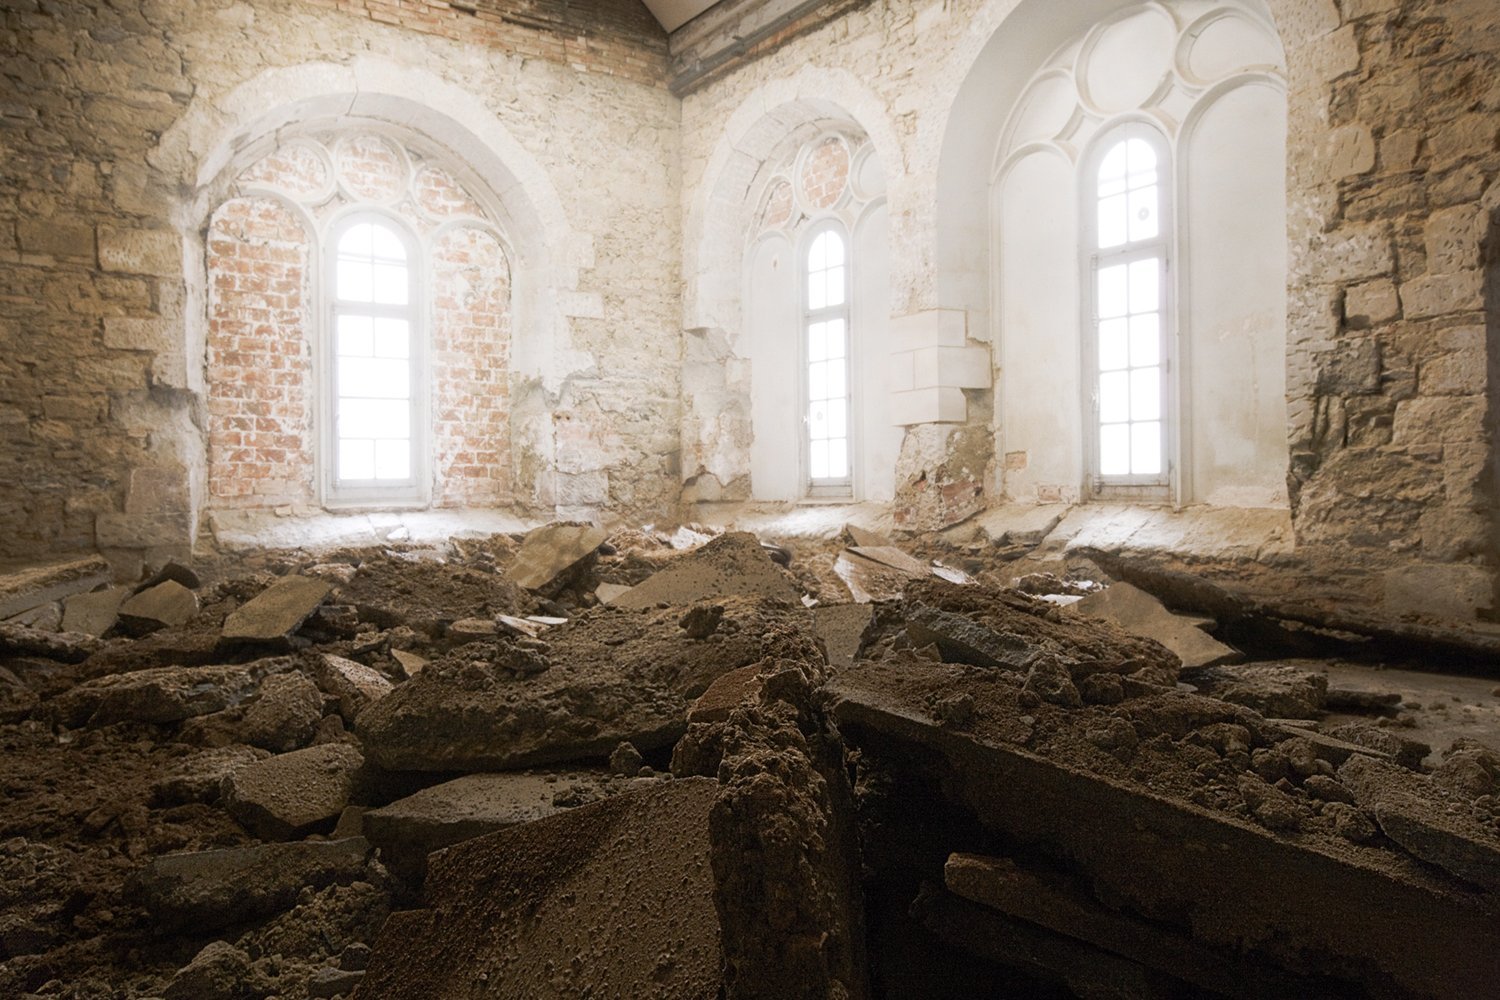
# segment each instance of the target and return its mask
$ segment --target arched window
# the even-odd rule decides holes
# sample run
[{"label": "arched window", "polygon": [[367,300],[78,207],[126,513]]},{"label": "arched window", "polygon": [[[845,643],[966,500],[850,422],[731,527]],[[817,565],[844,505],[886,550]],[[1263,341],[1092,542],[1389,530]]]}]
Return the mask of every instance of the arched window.
[{"label": "arched window", "polygon": [[421,402],[418,268],[412,259],[411,242],[390,220],[361,213],[335,229],[330,280],[331,329],[325,390],[328,436],[325,466],[328,499],[335,501],[422,500],[425,460],[420,416]]},{"label": "arched window", "polygon": [[1155,489],[1169,486],[1170,425],[1168,268],[1171,241],[1169,159],[1164,138],[1145,124],[1130,124],[1110,131],[1097,144],[1093,170],[1086,172],[1086,281],[1091,301],[1085,351],[1090,389],[1091,473],[1095,490],[1119,487]]},{"label": "arched window", "polygon": [[829,225],[812,230],[805,254],[803,327],[804,363],[805,462],[809,496],[849,496],[852,490],[849,363],[850,270],[845,236],[837,226]]}]

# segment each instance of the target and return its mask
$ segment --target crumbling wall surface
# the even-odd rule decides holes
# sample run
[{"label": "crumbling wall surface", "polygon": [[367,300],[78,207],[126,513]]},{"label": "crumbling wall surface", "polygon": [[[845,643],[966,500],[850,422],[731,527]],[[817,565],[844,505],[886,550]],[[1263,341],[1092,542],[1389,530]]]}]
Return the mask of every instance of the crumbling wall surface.
[{"label": "crumbling wall surface", "polygon": [[1340,560],[1386,567],[1382,597],[1390,609],[1469,617],[1492,608],[1494,492],[1489,480],[1493,443],[1487,399],[1490,362],[1485,328],[1481,242],[1500,193],[1500,10],[1485,2],[1407,2],[1327,4],[1302,26],[1310,40],[1289,40],[1291,90],[1289,159],[1290,299],[1288,370],[1292,458],[1289,481],[1299,543],[1305,548],[1339,552]]},{"label": "crumbling wall surface", "polygon": [[[208,222],[236,171],[286,125],[350,116],[408,135],[465,167],[464,183],[491,190],[504,213],[499,225],[513,245],[517,320],[510,389],[515,451],[503,457],[510,483],[455,473],[473,488],[443,500],[468,503],[509,487],[524,504],[647,510],[675,501],[677,402],[677,101],[666,91],[664,43],[559,33],[567,26],[519,0],[483,4],[473,17],[445,5],[400,5],[399,14],[432,23],[393,26],[385,4],[354,12],[299,0],[181,4],[139,0],[105,5],[24,0],[3,5],[0,192],[0,329],[9,348],[0,362],[3,508],[13,528],[0,543],[0,557],[100,546],[128,561],[189,545],[206,490],[206,243]],[[453,447],[454,467],[482,464],[472,448]],[[459,16],[491,32],[439,29]]]}]

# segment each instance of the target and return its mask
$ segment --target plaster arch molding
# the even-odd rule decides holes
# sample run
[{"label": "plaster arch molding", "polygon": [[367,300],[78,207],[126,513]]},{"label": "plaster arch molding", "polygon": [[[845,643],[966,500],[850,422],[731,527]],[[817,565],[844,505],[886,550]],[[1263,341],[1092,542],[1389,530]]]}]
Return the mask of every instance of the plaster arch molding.
[{"label": "plaster arch molding", "polygon": [[[324,119],[350,119],[387,125],[443,153],[451,165],[466,167],[460,180],[467,182],[504,228],[514,259],[518,327],[542,334],[517,340],[513,362],[516,373],[539,378],[553,389],[567,372],[592,363],[570,349],[569,325],[557,293],[577,288],[579,267],[592,257],[591,240],[573,230],[556,189],[546,171],[481,98],[433,73],[374,58],[358,58],[346,64],[312,63],[267,70],[225,92],[196,98],[147,159],[177,187],[194,193],[175,206],[173,220],[188,247],[187,273],[191,290],[201,279],[201,229],[231,182],[236,164],[278,144],[278,133],[289,126]],[[190,329],[188,350],[197,349]]]},{"label": "plaster arch molding", "polygon": [[734,328],[745,231],[749,228],[748,214],[756,209],[751,188],[761,168],[792,132],[819,122],[848,122],[864,132],[886,174],[887,191],[897,191],[905,169],[905,158],[883,101],[853,74],[845,70],[807,65],[791,76],[766,82],[745,98],[731,114],[705,165],[684,225],[684,328]]}]

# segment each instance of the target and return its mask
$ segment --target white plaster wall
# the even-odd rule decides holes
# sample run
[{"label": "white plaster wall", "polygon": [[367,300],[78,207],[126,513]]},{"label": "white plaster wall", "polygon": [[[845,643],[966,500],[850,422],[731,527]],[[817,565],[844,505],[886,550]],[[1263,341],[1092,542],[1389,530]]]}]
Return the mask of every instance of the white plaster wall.
[{"label": "white plaster wall", "polygon": [[903,435],[901,429],[892,423],[889,402],[892,343],[890,318],[891,312],[889,213],[884,201],[871,206],[857,223],[853,235],[853,300],[852,305],[855,441],[857,499],[889,502],[895,495],[896,465]]},{"label": "white plaster wall", "polygon": [[754,435],[749,449],[752,497],[772,501],[792,501],[802,497],[800,441],[801,433],[799,317],[795,254],[790,241],[777,233],[764,239],[753,248],[747,274],[745,304],[745,349],[751,364],[751,412]]}]

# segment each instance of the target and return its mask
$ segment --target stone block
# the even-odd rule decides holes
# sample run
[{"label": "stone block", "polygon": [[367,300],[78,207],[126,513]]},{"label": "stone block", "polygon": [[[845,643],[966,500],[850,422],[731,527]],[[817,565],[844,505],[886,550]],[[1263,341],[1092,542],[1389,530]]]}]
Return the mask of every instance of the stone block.
[{"label": "stone block", "polygon": [[20,249],[26,253],[63,257],[93,259],[95,254],[95,232],[93,227],[79,221],[52,218],[20,220],[16,225]]},{"label": "stone block", "polygon": [[961,389],[953,387],[933,387],[908,391],[891,393],[890,412],[892,425],[901,426],[932,423],[961,423],[967,419],[967,405]]},{"label": "stone block", "polygon": [[162,512],[187,512],[192,506],[189,494],[187,472],[180,466],[168,467],[144,467],[131,469],[126,497],[125,510],[126,515],[139,516]]},{"label": "stone block", "polygon": [[1494,602],[1494,582],[1492,573],[1479,565],[1422,563],[1387,572],[1384,579],[1384,605],[1387,612],[1396,615],[1410,614],[1464,621],[1473,621],[1478,613],[1490,609]]},{"label": "stone block", "polygon": [[300,627],[325,600],[332,588],[326,581],[292,574],[278,580],[227,617],[221,634],[226,641],[272,643],[283,641]]},{"label": "stone block", "polygon": [[169,322],[161,317],[140,318],[136,317],[111,317],[104,318],[104,342],[107,347],[129,350],[166,351],[175,339]]},{"label": "stone block", "polygon": [[285,669],[286,661],[264,660],[248,664],[192,667],[161,667],[130,671],[90,680],[66,692],[53,703],[53,715],[60,724],[74,728],[86,724],[101,726],[124,722],[168,724],[234,707],[250,697],[257,689],[262,678],[272,670]]},{"label": "stone block", "polygon": [[933,309],[893,318],[891,322],[892,343],[896,351],[909,351],[929,347],[963,347],[967,341],[967,314],[964,310],[942,309]]},{"label": "stone block", "polygon": [[1394,319],[1399,314],[1400,302],[1394,282],[1387,278],[1383,278],[1351,286],[1345,291],[1344,312],[1346,324],[1352,328],[1364,328],[1384,323]]},{"label": "stone block", "polygon": [[903,351],[891,354],[888,361],[888,388],[892,391],[908,391],[916,387],[915,378],[914,351]]},{"label": "stone block", "polygon": [[181,238],[172,230],[125,230],[108,228],[100,230],[98,239],[99,261],[103,270],[167,277],[179,277],[183,270],[183,251]]},{"label": "stone block", "polygon": [[1419,397],[1398,403],[1394,420],[1392,442],[1398,446],[1432,442],[1446,443],[1479,440],[1483,433],[1484,404],[1482,400],[1469,397],[1444,396],[1440,397]]},{"label": "stone block", "polygon": [[346,743],[332,743],[286,753],[247,765],[234,772],[223,783],[224,806],[232,816],[259,837],[269,840],[284,840],[323,824],[331,825],[350,802],[364,763],[360,752]]},{"label": "stone block", "polygon": [[194,591],[173,580],[168,580],[146,589],[125,601],[119,607],[119,617],[125,626],[133,632],[147,632],[183,624],[190,620],[199,610],[198,598]]},{"label": "stone block", "polygon": [[1340,180],[1367,173],[1375,167],[1375,144],[1369,129],[1360,123],[1332,129],[1325,141],[1324,163],[1331,179]]},{"label": "stone block", "polygon": [[1471,269],[1449,274],[1426,275],[1401,284],[1400,296],[1405,315],[1409,320],[1483,309],[1483,292],[1484,276],[1481,270]]},{"label": "stone block", "polygon": [[1485,231],[1486,215],[1481,207],[1473,205],[1461,205],[1436,211],[1426,221],[1423,232],[1429,274],[1442,274],[1460,272],[1480,267],[1482,263],[1481,244]]},{"label": "stone block", "polygon": [[96,543],[100,548],[127,549],[190,546],[193,535],[192,515],[184,511],[131,514],[114,512],[97,515],[95,522]]},{"label": "stone block", "polygon": [[321,689],[338,699],[340,716],[351,725],[363,709],[389,694],[393,688],[392,683],[377,671],[360,663],[330,654],[324,654],[319,659],[315,668],[315,675]]},{"label": "stone block", "polygon": [[81,423],[97,423],[103,420],[107,411],[107,399],[100,395],[49,395],[42,398],[43,413],[49,419]]},{"label": "stone block", "polygon": [[1391,236],[1386,224],[1381,223],[1346,226],[1330,235],[1319,249],[1318,255],[1329,279],[1335,281],[1350,282],[1389,275],[1395,270]]},{"label": "stone block", "polygon": [[927,347],[912,352],[915,388],[949,387],[966,388],[989,388],[993,382],[988,348],[980,346],[965,347]]},{"label": "stone block", "polygon": [[1421,364],[1419,368],[1419,391],[1426,396],[1457,395],[1476,395],[1484,393],[1487,381],[1484,355],[1482,351],[1462,351],[1445,355]]},{"label": "stone block", "polygon": [[1373,337],[1348,340],[1333,351],[1320,352],[1316,355],[1317,373],[1316,385],[1319,395],[1364,395],[1379,391],[1382,367],[1380,345]]},{"label": "stone block", "polygon": [[594,553],[607,537],[608,532],[589,524],[577,525],[554,523],[535,529],[526,536],[508,573],[511,580],[523,588],[540,589],[550,584],[569,569]]},{"label": "stone block", "polygon": [[97,636],[102,636],[116,623],[120,606],[130,594],[130,590],[123,586],[82,594],[74,595],[65,599],[62,626],[65,631]]},{"label": "stone block", "polygon": [[109,564],[99,556],[80,559],[67,559],[19,568],[0,575],[0,618],[8,618],[32,608],[90,590],[111,580]]}]

